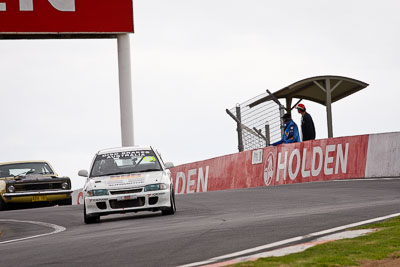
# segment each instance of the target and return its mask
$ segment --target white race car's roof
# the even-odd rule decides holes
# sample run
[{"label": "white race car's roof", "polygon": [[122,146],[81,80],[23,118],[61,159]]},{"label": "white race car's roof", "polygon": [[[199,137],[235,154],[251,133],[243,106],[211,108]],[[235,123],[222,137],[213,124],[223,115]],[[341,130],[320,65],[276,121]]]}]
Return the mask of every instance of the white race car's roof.
[{"label": "white race car's roof", "polygon": [[149,146],[131,146],[129,147],[122,147],[106,149],[101,150],[96,153],[99,154],[103,154],[119,152],[128,151],[148,150],[152,150],[153,149]]}]

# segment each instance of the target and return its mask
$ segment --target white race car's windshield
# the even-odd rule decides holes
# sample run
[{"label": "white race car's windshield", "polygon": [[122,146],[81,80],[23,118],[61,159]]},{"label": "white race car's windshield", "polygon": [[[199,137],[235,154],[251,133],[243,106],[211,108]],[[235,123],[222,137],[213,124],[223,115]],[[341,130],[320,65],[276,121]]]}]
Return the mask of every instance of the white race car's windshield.
[{"label": "white race car's windshield", "polygon": [[135,151],[127,151],[111,153],[97,155],[91,171],[91,177],[95,177],[113,175],[133,173],[147,172],[154,171],[160,171],[161,167],[159,162],[155,154],[152,150],[139,150]]},{"label": "white race car's windshield", "polygon": [[43,162],[29,162],[25,163],[19,163],[3,165],[0,166],[0,178],[16,176],[22,176],[38,174],[42,175],[46,174],[47,175],[53,175],[54,173],[53,171],[47,163]]}]

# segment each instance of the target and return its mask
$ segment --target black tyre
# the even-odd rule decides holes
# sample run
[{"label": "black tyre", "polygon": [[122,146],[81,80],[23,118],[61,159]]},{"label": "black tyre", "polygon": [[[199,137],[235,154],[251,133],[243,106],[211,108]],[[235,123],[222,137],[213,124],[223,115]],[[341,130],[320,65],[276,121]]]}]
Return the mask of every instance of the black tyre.
[{"label": "black tyre", "polygon": [[100,216],[87,215],[86,212],[86,207],[84,203],[84,222],[87,224],[91,224],[100,222]]},{"label": "black tyre", "polygon": [[6,204],[3,200],[1,196],[0,197],[0,211],[5,210],[6,210]]},{"label": "black tyre", "polygon": [[175,214],[176,210],[175,197],[174,189],[172,189],[170,196],[170,201],[171,207],[168,208],[164,210],[162,210],[162,214],[163,216],[166,215],[171,215]]},{"label": "black tyre", "polygon": [[60,201],[59,204],[60,205],[72,205],[72,198],[68,198],[68,199]]}]

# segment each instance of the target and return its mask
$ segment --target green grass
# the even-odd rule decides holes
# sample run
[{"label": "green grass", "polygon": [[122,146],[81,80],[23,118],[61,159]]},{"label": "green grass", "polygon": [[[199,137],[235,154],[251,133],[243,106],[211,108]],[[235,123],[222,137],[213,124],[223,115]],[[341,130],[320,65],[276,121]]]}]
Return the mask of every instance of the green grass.
[{"label": "green grass", "polygon": [[395,253],[399,257],[400,245],[400,217],[377,223],[358,227],[352,229],[362,229],[375,228],[379,230],[366,235],[351,239],[345,239],[318,245],[308,249],[303,252],[287,255],[288,256],[263,258],[253,262],[247,262],[234,265],[243,267],[264,266],[277,266],[281,267],[304,266],[355,266],[359,265],[362,260],[378,260],[386,258]]}]

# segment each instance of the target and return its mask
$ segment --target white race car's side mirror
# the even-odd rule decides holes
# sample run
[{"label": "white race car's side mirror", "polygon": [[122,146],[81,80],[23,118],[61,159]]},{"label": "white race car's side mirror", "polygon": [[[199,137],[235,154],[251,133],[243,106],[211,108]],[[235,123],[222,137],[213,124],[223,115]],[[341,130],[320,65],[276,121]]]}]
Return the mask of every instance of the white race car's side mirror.
[{"label": "white race car's side mirror", "polygon": [[78,175],[84,177],[88,177],[88,171],[86,170],[80,170],[78,173]]},{"label": "white race car's side mirror", "polygon": [[175,167],[173,166],[175,165],[171,162],[165,162],[165,168],[168,169]]}]

